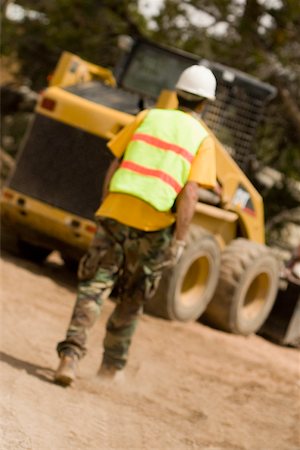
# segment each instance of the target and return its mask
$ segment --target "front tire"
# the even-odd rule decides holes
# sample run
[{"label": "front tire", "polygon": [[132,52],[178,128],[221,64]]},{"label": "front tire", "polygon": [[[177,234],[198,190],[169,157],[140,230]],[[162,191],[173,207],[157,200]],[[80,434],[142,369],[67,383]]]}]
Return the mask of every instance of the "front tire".
[{"label": "front tire", "polygon": [[185,321],[192,321],[198,319],[204,311],[214,292],[218,281],[220,260],[220,251],[219,246],[213,236],[197,226],[191,225],[187,240],[187,244],[184,252],[178,264],[173,268],[167,270],[163,275],[155,295],[146,303],[145,310],[153,315],[172,320]]}]

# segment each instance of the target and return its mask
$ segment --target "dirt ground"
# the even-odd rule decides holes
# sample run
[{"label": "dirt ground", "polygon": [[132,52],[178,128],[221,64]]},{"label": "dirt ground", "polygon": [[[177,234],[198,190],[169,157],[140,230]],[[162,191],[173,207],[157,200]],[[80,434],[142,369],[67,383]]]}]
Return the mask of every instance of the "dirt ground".
[{"label": "dirt ground", "polygon": [[136,334],[124,383],[105,383],[95,376],[101,359],[101,345],[105,321],[113,306],[112,302],[108,301],[97,324],[90,333],[88,355],[81,361],[79,377],[73,388],[63,388],[52,383],[53,374],[58,362],[55,350],[56,342],[63,338],[73,305],[76,289],[76,278],[65,269],[55,254],[42,267],[2,252],[1,263],[1,440],[0,448],[4,450],[94,450],[128,449],[147,450],[189,449],[210,450],[300,450],[300,367],[299,350],[280,347],[258,336],[243,337],[227,334],[196,323],[181,323],[169,322],[145,315],[142,319]]}]

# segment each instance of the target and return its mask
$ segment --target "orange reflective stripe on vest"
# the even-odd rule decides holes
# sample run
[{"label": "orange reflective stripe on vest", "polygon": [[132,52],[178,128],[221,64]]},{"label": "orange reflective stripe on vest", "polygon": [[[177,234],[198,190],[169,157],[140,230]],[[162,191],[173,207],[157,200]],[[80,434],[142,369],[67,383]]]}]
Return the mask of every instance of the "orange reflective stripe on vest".
[{"label": "orange reflective stripe on vest", "polygon": [[136,141],[145,142],[153,146],[161,149],[166,150],[172,151],[180,155],[185,158],[185,159],[191,163],[193,160],[193,155],[183,148],[175,144],[169,143],[171,142],[166,142],[153,136],[141,133],[137,133],[132,136],[132,141]]},{"label": "orange reflective stripe on vest", "polygon": [[123,161],[121,164],[121,168],[124,168],[143,175],[150,176],[158,178],[163,181],[167,184],[171,186],[177,193],[179,193],[181,189],[181,185],[173,178],[169,175],[162,171],[148,168],[137,164],[131,161]]},{"label": "orange reflective stripe on vest", "polygon": [[159,211],[168,211],[172,206],[178,194],[188,179],[191,165],[201,143],[208,134],[206,130],[196,119],[181,111],[153,109],[147,115],[136,131],[126,149],[122,163],[113,176],[110,185],[110,192],[119,192],[133,195],[149,203]]}]

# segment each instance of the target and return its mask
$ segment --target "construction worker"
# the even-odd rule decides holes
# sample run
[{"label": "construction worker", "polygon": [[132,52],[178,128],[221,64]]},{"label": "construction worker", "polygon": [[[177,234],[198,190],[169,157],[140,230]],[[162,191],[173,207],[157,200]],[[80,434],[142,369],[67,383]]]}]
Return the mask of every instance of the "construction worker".
[{"label": "construction worker", "polygon": [[65,340],[58,343],[57,347],[60,363],[54,378],[57,383],[69,386],[75,379],[78,360],[86,353],[87,330],[94,324],[100,313],[104,300],[108,298],[117,282],[118,290],[118,301],[107,323],[103,357],[99,375],[105,378],[118,378],[126,364],[131,340],[144,304],[154,293],[165,268],[175,265],[184,250],[187,231],[195,209],[198,187],[214,188],[216,181],[216,167],[214,141],[198,118],[207,101],[215,99],[216,79],[212,72],[204,66],[195,65],[186,69],[180,76],[176,86],[178,109],[154,109],[143,111],[127,126],[107,144],[117,158],[110,164],[104,184],[102,204],[96,213],[97,230],[90,248],[79,264],[78,276],[80,280],[77,299]]}]

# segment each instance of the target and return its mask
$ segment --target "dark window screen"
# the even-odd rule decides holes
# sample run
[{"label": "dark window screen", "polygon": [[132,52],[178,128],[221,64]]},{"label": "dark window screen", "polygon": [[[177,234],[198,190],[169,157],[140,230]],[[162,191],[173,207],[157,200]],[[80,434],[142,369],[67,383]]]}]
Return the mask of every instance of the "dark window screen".
[{"label": "dark window screen", "polygon": [[143,43],[137,46],[132,57],[126,67],[120,81],[122,86],[126,89],[132,90],[141,94],[154,98],[158,97],[162,89],[174,89],[176,83],[183,70],[192,65],[197,63],[198,59],[181,54],[172,53],[167,50]]},{"label": "dark window screen", "polygon": [[38,114],[35,118],[19,157],[16,169],[9,183],[10,187],[25,194],[41,201],[83,217],[92,218],[100,202],[104,177],[113,156],[106,146],[106,141],[97,136]]}]

